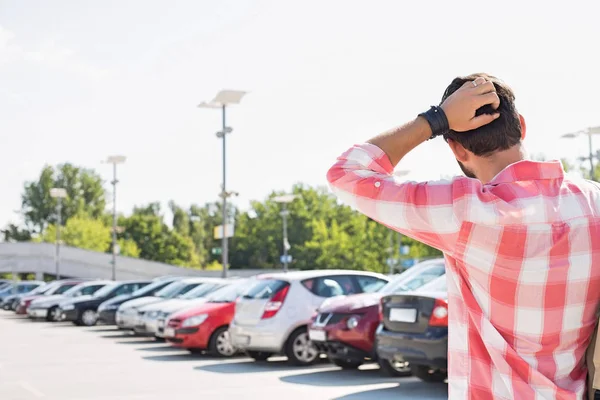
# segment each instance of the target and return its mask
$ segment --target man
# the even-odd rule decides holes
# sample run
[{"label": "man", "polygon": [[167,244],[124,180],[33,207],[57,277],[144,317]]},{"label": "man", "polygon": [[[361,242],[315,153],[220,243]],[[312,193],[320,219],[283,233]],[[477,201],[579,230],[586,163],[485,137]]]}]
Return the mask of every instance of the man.
[{"label": "man", "polygon": [[[565,177],[561,162],[528,162],[522,143],[526,130],[524,119],[516,110],[513,92],[505,83],[485,73],[454,79],[446,90],[440,107],[433,107],[410,122],[354,147],[342,155],[328,173],[328,179],[333,190],[342,200],[372,218],[406,235],[443,251],[447,262],[449,308],[448,378],[450,399],[582,399],[586,391],[585,353],[597,321],[596,314],[600,296],[600,191],[589,181],[574,182]],[[432,137],[443,135],[466,176],[447,181],[418,183],[401,181],[392,174],[394,168],[408,152]]]}]

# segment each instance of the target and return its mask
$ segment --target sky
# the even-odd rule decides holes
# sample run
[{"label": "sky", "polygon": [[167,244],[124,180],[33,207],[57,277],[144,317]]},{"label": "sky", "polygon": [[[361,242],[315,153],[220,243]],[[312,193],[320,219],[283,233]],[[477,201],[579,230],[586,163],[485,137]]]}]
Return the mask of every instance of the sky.
[{"label": "sky", "polygon": [[[112,168],[101,161],[111,154],[127,155],[127,162],[119,167],[118,212],[129,213],[134,205],[173,200],[184,206],[217,200],[221,182],[221,141],[214,136],[221,123],[220,111],[196,108],[202,100],[211,100],[221,88],[249,91],[240,104],[228,109],[228,124],[234,131],[227,138],[227,187],[241,194],[232,201],[244,210],[251,200],[263,200],[272,190],[289,191],[294,183],[326,185],[325,173],[342,151],[389,128],[401,125],[438,102],[445,88],[455,76],[485,71],[504,79],[516,92],[517,107],[528,123],[526,145],[530,153],[543,153],[549,158],[575,158],[587,152],[586,138],[560,139],[561,134],[600,125],[599,25],[600,3],[596,0],[562,2],[560,7],[549,3],[505,0],[491,4],[478,1],[402,1],[172,0],[34,1],[0,0],[0,171],[0,226],[19,221],[20,196],[25,181],[36,180],[43,166],[70,162],[99,172],[110,190]],[[428,180],[461,173],[443,139],[424,143],[404,159],[397,169],[410,171],[407,180]]]}]

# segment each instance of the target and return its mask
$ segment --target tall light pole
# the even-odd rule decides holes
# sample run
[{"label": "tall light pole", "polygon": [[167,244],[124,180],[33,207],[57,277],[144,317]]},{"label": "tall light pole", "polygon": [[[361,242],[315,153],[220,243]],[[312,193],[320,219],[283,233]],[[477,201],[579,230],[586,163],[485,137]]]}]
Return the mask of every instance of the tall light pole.
[{"label": "tall light pole", "polygon": [[126,156],[116,155],[114,156],[110,156],[106,159],[106,163],[113,164],[113,180],[110,182],[113,186],[113,215],[112,238],[112,280],[116,280],[116,273],[117,255],[119,252],[117,241],[117,222],[116,199],[116,189],[118,181],[117,178],[117,164],[123,164],[126,160]]},{"label": "tall light pole", "polygon": [[50,191],[50,196],[57,199],[56,213],[57,217],[56,226],[55,265],[55,270],[56,280],[60,279],[60,248],[61,236],[62,214],[62,199],[67,198],[67,191],[63,188],[51,188]]},{"label": "tall light pole", "polygon": [[278,203],[282,204],[282,210],[280,214],[283,220],[283,255],[281,258],[282,263],[284,272],[288,272],[288,265],[291,260],[291,257],[288,257],[288,252],[291,247],[288,240],[287,222],[287,218],[289,215],[289,211],[287,208],[287,204],[291,203],[295,199],[300,196],[296,195],[287,194],[289,195],[278,196],[272,199]]},{"label": "tall light pole", "polygon": [[226,110],[229,105],[238,104],[247,92],[234,90],[221,90],[211,102],[203,102],[197,106],[200,108],[221,109],[222,113],[222,130],[216,133],[217,137],[222,139],[222,183],[220,196],[222,199],[222,250],[222,275],[225,279],[228,274],[228,237],[233,234],[232,229],[227,229],[227,222],[228,218],[227,211],[227,198],[237,193],[233,192],[227,192],[226,185],[226,135],[232,132],[232,128],[226,126]]},{"label": "tall light pole", "polygon": [[562,135],[561,138],[573,139],[581,135],[588,135],[588,151],[589,157],[583,157],[583,160],[589,160],[590,166],[590,179],[593,180],[595,179],[595,170],[593,160],[594,156],[593,152],[592,135],[600,134],[600,126],[595,127],[591,127],[584,130],[579,131]]}]

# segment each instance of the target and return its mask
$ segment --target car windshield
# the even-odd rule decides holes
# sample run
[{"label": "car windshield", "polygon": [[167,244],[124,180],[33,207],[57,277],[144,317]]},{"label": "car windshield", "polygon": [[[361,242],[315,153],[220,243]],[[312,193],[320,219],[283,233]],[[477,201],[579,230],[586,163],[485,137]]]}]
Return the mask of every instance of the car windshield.
[{"label": "car windshield", "polygon": [[58,286],[54,283],[49,283],[47,284],[43,284],[32,290],[27,294],[33,295],[42,294],[49,292]]},{"label": "car windshield", "polygon": [[428,262],[420,265],[418,264],[401,274],[381,289],[380,293],[385,294],[383,295],[415,290],[446,273],[445,272],[445,262],[441,261],[433,263]]},{"label": "car windshield", "polygon": [[50,294],[57,295],[64,294],[74,287],[77,286],[77,283],[67,283],[69,284],[65,284],[58,286],[51,291],[50,291],[46,294]]},{"label": "car windshield", "polygon": [[214,303],[228,303],[233,302],[248,289],[253,282],[249,280],[243,280],[243,281],[234,283],[219,289],[211,293],[207,297],[208,301]]},{"label": "car windshield", "polygon": [[164,287],[166,288],[169,284],[170,283],[164,281],[156,281],[149,284],[137,290],[132,293],[132,296],[143,296],[155,291],[158,288]]},{"label": "car windshield", "polygon": [[198,285],[198,283],[194,283],[177,281],[170,284],[156,293],[154,296],[167,299],[172,298],[178,295],[185,293]]},{"label": "car windshield", "polygon": [[418,291],[432,291],[447,292],[447,278],[445,274],[429,282],[421,287],[416,290]]},{"label": "car windshield", "polygon": [[96,297],[103,297],[107,295],[114,289],[121,284],[119,283],[111,283],[113,284],[108,284],[95,292],[94,292],[93,296]]},{"label": "car windshield", "polygon": [[176,296],[179,298],[184,299],[193,299],[203,297],[209,293],[210,293],[225,286],[225,283],[205,283],[200,285],[194,289],[185,294]]}]

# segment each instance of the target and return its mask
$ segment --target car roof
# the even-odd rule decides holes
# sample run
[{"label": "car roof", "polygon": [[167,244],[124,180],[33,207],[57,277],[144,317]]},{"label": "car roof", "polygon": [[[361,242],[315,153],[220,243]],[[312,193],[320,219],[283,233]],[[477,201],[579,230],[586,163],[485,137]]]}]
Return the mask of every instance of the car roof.
[{"label": "car roof", "polygon": [[80,283],[80,285],[85,286],[95,285],[102,284],[106,285],[109,284],[114,283],[114,281],[108,280],[96,280],[92,281],[87,281]]},{"label": "car roof", "polygon": [[226,279],[220,278],[202,277],[198,277],[196,278],[188,278],[177,281],[179,282],[183,282],[187,284],[192,283],[215,283],[228,282],[228,280]]},{"label": "car roof", "polygon": [[329,270],[311,270],[299,271],[285,272],[270,274],[262,274],[257,277],[261,279],[276,279],[290,281],[296,281],[326,276],[347,275],[366,276],[370,276],[389,281],[389,277],[386,277],[385,275],[368,271],[352,270],[336,270],[333,269]]}]

